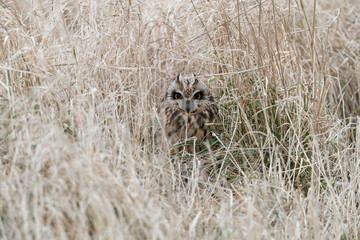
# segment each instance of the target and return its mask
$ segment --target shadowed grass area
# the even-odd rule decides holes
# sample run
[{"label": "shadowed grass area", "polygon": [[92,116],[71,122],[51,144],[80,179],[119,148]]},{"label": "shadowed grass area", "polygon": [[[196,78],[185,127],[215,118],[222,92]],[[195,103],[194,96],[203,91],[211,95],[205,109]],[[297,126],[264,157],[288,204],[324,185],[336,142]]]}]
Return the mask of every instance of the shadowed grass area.
[{"label": "shadowed grass area", "polygon": [[[322,239],[359,239],[359,224],[360,98],[360,22],[360,2],[354,0],[344,1],[269,1],[224,1],[168,1],[164,0],[146,1],[45,1],[3,0],[0,6],[0,239],[267,239],[271,238]],[[169,84],[180,71],[186,74],[196,73],[210,88],[220,107],[219,119],[209,149],[204,144],[196,155],[181,151],[185,143],[168,147],[156,132],[159,125],[157,109]]]}]

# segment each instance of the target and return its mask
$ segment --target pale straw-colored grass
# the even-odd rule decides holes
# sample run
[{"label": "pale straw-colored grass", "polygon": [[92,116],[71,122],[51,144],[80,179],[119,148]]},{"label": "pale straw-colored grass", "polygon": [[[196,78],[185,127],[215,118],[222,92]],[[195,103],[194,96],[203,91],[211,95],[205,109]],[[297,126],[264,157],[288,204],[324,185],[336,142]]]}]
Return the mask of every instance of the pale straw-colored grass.
[{"label": "pale straw-colored grass", "polygon": [[[217,1],[179,0],[126,1],[0,0],[0,239],[355,239],[359,239],[360,109],[360,2],[356,0],[314,1],[307,0]],[[222,132],[215,133],[218,140],[210,155],[172,157],[167,150],[155,145],[156,107],[164,95],[167,85],[179,72],[198,74],[211,88],[219,103]],[[199,160],[210,157],[215,164],[211,174],[201,177],[201,169],[195,166],[189,175],[181,175],[181,162],[197,165]]]}]

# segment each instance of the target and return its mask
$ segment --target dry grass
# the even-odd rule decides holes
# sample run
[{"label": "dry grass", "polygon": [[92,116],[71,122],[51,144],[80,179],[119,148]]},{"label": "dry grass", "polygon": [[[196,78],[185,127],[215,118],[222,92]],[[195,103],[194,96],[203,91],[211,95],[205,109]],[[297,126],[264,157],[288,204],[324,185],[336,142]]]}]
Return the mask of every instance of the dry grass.
[{"label": "dry grass", "polygon": [[[300,0],[296,1],[254,0],[129,1],[1,0],[0,5],[0,231],[0,239],[285,239],[359,239],[360,109],[360,2],[356,0],[314,1]],[[154,121],[155,106],[161,99],[168,83],[179,72],[196,73],[210,85],[220,104],[223,132],[217,135],[219,142],[213,150],[213,156],[216,160],[216,170],[206,179],[200,177],[199,169],[194,167],[185,185],[178,168],[179,162],[197,163],[195,156],[172,157],[153,143],[153,136],[148,134]],[[205,154],[196,158],[206,158]]]}]

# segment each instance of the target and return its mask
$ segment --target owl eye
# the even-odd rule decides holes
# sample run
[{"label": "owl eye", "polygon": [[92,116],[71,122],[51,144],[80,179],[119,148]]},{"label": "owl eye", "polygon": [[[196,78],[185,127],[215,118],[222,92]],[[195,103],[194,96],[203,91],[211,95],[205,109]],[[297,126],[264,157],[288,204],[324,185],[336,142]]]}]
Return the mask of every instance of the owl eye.
[{"label": "owl eye", "polygon": [[175,92],[173,96],[174,99],[182,99],[182,95],[179,93]]},{"label": "owl eye", "polygon": [[202,92],[199,92],[195,94],[193,98],[196,99],[202,99],[203,95]]}]

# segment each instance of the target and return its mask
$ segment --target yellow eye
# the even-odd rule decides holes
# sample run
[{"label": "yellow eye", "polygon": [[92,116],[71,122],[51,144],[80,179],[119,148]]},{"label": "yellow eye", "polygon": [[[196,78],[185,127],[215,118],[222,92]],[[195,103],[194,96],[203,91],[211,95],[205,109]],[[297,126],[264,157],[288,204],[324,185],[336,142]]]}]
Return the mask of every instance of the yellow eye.
[{"label": "yellow eye", "polygon": [[202,98],[202,94],[203,93],[199,92],[194,95],[194,99],[201,99]]},{"label": "yellow eye", "polygon": [[174,99],[182,99],[182,95],[179,93],[174,93]]}]

